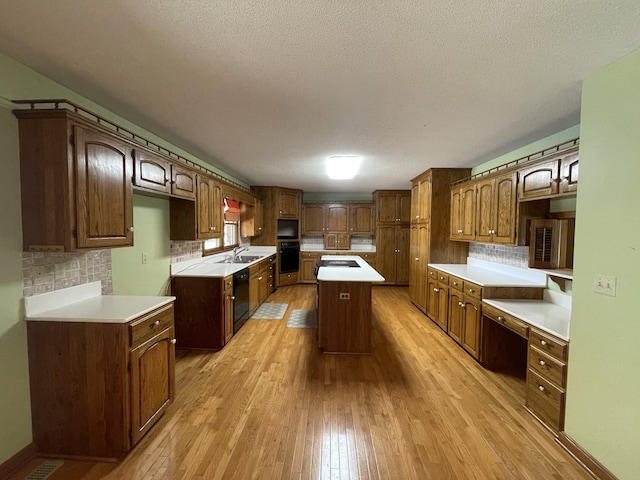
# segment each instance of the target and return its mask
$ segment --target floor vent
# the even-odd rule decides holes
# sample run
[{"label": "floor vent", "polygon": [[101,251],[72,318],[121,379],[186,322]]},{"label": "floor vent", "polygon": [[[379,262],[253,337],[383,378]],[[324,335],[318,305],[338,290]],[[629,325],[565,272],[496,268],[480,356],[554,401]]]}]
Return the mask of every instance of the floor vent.
[{"label": "floor vent", "polygon": [[44,480],[50,477],[56,470],[65,463],[61,460],[44,460],[40,465],[24,478],[24,480]]}]

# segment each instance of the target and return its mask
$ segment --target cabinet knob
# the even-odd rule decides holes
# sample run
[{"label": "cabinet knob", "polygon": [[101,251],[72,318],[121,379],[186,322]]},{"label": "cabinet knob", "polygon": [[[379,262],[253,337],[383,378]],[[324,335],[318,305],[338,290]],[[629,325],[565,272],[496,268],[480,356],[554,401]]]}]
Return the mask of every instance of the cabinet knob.
[{"label": "cabinet knob", "polygon": [[498,316],[497,319],[498,321],[503,322],[504,320],[502,316]]},{"label": "cabinet knob", "polygon": [[261,276],[257,278],[259,279],[258,280],[260,281],[264,278]]},{"label": "cabinet knob", "polygon": [[472,293],[476,292],[473,290],[474,289],[469,288],[469,292]]},{"label": "cabinet knob", "polygon": [[444,280],[445,278],[446,277],[442,276],[441,275],[440,280]]},{"label": "cabinet knob", "polygon": [[545,390],[544,386],[540,385],[539,385],[538,389],[542,392],[546,391]]},{"label": "cabinet knob", "polygon": [[548,343],[544,340],[541,340],[540,343],[542,346],[546,346],[547,344]]},{"label": "cabinet knob", "polygon": [[231,299],[234,300],[235,300],[236,297],[235,296],[231,296]]},{"label": "cabinet knob", "polygon": [[458,285],[458,282],[453,282],[453,285],[456,286]]},{"label": "cabinet knob", "polygon": [[429,272],[429,275],[433,276],[435,274],[433,272]]},{"label": "cabinet knob", "polygon": [[131,232],[135,231],[134,230],[134,227],[132,226],[127,229]]},{"label": "cabinet knob", "polygon": [[152,327],[155,327],[160,325],[160,321],[158,320],[157,320],[153,322]]},{"label": "cabinet knob", "polygon": [[439,290],[438,288],[434,288],[433,291],[437,293]]},{"label": "cabinet knob", "polygon": [[419,261],[419,257],[415,257],[415,261]]},{"label": "cabinet knob", "polygon": [[177,342],[177,338],[176,340],[175,338],[171,340],[171,342],[174,346]]},{"label": "cabinet knob", "polygon": [[539,365],[543,366],[547,364],[546,363],[544,360],[540,360],[539,363]]}]

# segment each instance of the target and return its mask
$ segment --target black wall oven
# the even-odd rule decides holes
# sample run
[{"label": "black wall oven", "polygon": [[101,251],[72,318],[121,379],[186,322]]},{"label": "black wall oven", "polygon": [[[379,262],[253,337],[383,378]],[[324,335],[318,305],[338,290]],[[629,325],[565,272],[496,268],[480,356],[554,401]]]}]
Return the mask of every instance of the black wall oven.
[{"label": "black wall oven", "polygon": [[300,247],[298,241],[284,241],[280,243],[280,258],[279,273],[285,273],[298,272],[299,268],[299,255]]}]

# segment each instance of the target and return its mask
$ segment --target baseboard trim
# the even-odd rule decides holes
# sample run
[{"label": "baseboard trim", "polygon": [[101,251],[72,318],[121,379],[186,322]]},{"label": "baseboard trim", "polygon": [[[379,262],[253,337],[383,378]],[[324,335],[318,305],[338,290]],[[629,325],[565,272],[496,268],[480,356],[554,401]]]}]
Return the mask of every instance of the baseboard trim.
[{"label": "baseboard trim", "polygon": [[592,475],[599,480],[618,480],[616,476],[600,463],[570,437],[564,432],[560,432],[558,438],[556,439],[558,443]]},{"label": "baseboard trim", "polygon": [[36,445],[32,442],[0,465],[0,478],[8,478],[13,473],[25,465],[36,456]]}]

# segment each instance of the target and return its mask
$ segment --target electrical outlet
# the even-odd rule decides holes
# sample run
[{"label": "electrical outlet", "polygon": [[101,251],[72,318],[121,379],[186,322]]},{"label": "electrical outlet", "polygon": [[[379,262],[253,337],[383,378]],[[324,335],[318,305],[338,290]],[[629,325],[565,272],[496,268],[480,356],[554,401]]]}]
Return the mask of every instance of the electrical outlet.
[{"label": "electrical outlet", "polygon": [[340,293],[340,299],[342,299],[349,300],[350,298],[350,294],[348,293]]},{"label": "electrical outlet", "polygon": [[616,293],[616,277],[600,274],[594,274],[594,292],[605,295],[615,297]]},{"label": "electrical outlet", "polygon": [[148,262],[148,257],[146,252],[142,252],[142,264],[147,264]]}]

